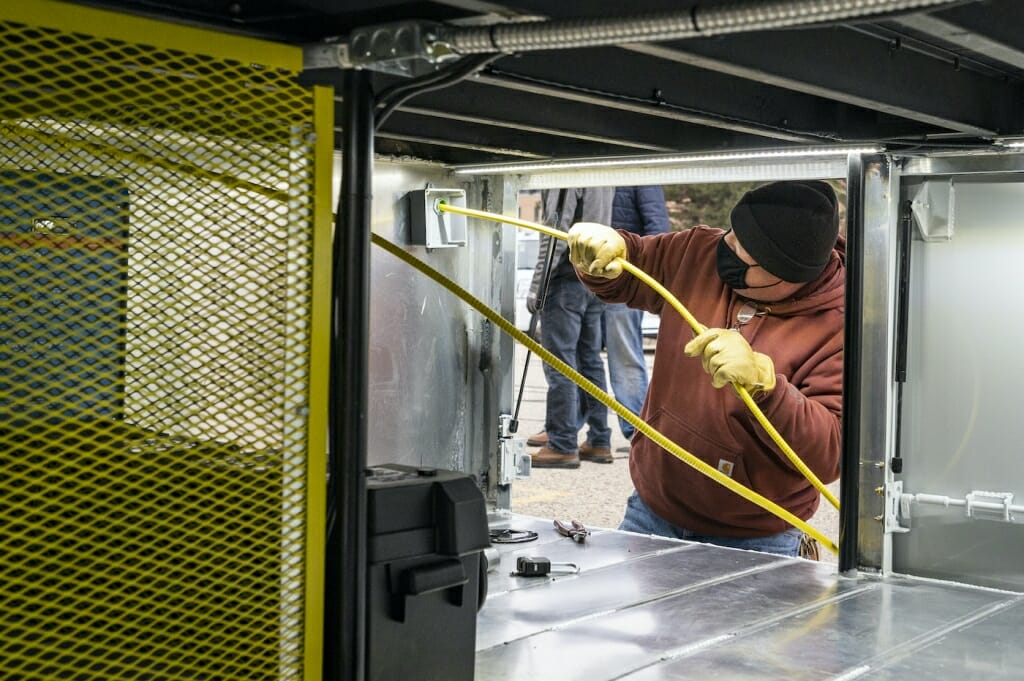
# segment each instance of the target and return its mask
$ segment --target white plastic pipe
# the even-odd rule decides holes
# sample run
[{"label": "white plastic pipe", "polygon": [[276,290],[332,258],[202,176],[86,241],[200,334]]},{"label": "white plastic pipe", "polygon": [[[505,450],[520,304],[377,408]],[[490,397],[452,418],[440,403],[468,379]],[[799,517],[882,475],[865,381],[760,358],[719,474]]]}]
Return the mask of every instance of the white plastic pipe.
[{"label": "white plastic pipe", "polygon": [[[907,508],[914,502],[921,504],[949,507],[964,508],[995,512],[1003,515],[1007,521],[1012,520],[1012,515],[1016,513],[1024,514],[1024,505],[1003,503],[966,498],[955,498],[942,495],[920,494],[903,494],[900,498],[902,508]],[[975,493],[973,493],[990,497],[997,496],[990,493]]]}]

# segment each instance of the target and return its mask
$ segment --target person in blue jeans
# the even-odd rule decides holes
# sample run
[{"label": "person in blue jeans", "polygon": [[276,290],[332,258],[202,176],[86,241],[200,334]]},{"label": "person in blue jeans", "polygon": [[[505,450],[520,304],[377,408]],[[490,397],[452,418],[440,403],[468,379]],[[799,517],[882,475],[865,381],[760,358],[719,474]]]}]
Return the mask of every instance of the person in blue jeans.
[{"label": "person in blue jeans", "polygon": [[[643,312],[621,303],[606,305],[604,315],[605,344],[611,390],[616,400],[635,414],[639,414],[647,392],[648,377],[643,348],[642,322]],[[617,188],[613,199],[611,223],[614,227],[644,236],[670,232],[670,223],[662,186],[629,186]],[[619,416],[620,431],[627,440],[632,439],[635,427]]]},{"label": "person in blue jeans", "polygon": [[[604,363],[601,355],[602,339],[601,321],[605,305],[581,283],[569,261],[567,242],[542,235],[527,307],[532,314],[540,313],[542,346],[604,391],[606,385]],[[545,422],[543,441],[537,442],[537,435],[527,441],[541,448],[532,454],[532,466],[538,468],[579,468],[581,459],[604,463],[612,462],[607,407],[581,389],[567,377],[545,363],[544,370],[548,385]],[[614,187],[549,190],[542,192],[544,224],[566,231],[576,222],[595,220],[611,221]],[[587,428],[586,440],[582,445],[578,443],[578,433],[585,424]],[[547,267],[549,249],[553,249],[550,272]]]},{"label": "person in blue jeans", "polygon": [[669,537],[678,539],[734,548],[795,557],[799,554],[804,533],[800,530],[792,527],[780,533],[762,537],[736,537],[701,534],[675,525],[663,519],[648,508],[635,491],[627,498],[626,511],[618,529],[637,533]]},{"label": "person in blue jeans", "polygon": [[[611,391],[615,399],[635,414],[639,413],[646,395],[648,380],[646,361],[644,357],[642,327],[643,311],[630,308],[624,304],[605,304],[602,318],[603,346],[606,350]],[[659,186],[629,186],[616,188],[612,204],[611,224],[618,228],[642,235],[660,234],[671,230],[663,189]],[[532,446],[542,446],[548,443],[547,431],[530,436],[528,444]],[[627,440],[632,438],[635,428],[619,416],[618,421],[621,432]],[[584,457],[597,462],[612,463],[612,456],[595,456],[584,446]]]},{"label": "person in blue jeans", "polygon": [[[816,513],[821,493],[786,458],[727,386],[742,386],[817,477],[827,484],[839,478],[842,431],[845,289],[845,241],[840,234],[837,195],[827,182],[809,180],[772,182],[748,191],[731,210],[729,230],[705,226],[647,237],[599,224],[577,223],[569,232],[570,259],[583,283],[603,300],[661,313],[665,300],[632,275],[624,275],[623,259],[633,264],[685,301],[695,318],[719,324],[696,334],[680,316],[664,315],[659,331],[657,353],[641,417],[662,434],[719,473],[753,489],[805,522]],[[802,535],[787,522],[703,476],[699,470],[665,453],[660,443],[637,432],[631,443],[630,470],[635,492],[629,499],[620,529],[787,555],[801,555]]]}]

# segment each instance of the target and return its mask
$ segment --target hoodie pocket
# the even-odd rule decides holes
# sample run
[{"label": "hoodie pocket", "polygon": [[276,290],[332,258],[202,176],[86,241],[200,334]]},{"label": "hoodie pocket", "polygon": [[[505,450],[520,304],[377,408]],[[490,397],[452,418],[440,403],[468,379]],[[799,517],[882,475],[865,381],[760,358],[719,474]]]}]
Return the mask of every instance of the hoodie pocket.
[{"label": "hoodie pocket", "polygon": [[[750,486],[743,460],[743,453],[730,446],[724,444],[700,431],[662,408],[658,408],[649,419],[650,425],[694,456],[720,472],[745,486]],[[723,487],[722,491],[729,495],[734,494]],[[661,449],[656,443],[651,442],[650,446]],[[704,477],[702,473],[694,470],[694,474]]]}]

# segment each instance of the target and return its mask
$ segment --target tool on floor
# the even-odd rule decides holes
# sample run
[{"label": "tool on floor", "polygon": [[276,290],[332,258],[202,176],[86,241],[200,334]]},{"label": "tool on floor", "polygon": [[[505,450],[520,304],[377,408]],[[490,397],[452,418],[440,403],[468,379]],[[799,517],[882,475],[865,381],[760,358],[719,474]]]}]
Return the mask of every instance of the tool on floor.
[{"label": "tool on floor", "polygon": [[538,537],[538,533],[530,530],[521,530],[509,528],[503,529],[491,529],[489,532],[489,537],[492,544],[501,544],[524,543],[536,540]]},{"label": "tool on floor", "polygon": [[574,574],[580,571],[579,566],[574,563],[552,563],[548,558],[542,557],[533,557],[519,556],[516,562],[516,570],[510,574],[513,576],[534,577],[546,576],[550,574]]},{"label": "tool on floor", "polygon": [[556,519],[554,522],[554,526],[561,535],[572,539],[574,542],[583,543],[586,541],[586,537],[590,535],[590,530],[586,528],[583,524],[576,520],[571,520],[568,524]]}]

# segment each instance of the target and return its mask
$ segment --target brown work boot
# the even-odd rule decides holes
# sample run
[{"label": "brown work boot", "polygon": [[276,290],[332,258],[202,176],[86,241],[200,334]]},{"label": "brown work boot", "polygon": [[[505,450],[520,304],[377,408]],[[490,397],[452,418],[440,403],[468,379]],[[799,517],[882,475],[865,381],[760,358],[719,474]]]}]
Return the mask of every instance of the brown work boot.
[{"label": "brown work boot", "polygon": [[544,446],[548,444],[548,437],[546,431],[542,431],[531,436],[527,440],[527,446]]},{"label": "brown work boot", "polygon": [[577,453],[561,453],[549,448],[545,445],[531,455],[532,462],[531,464],[533,468],[566,468],[575,469],[580,467],[580,459]]},{"label": "brown work boot", "polygon": [[588,441],[579,446],[579,459],[599,463],[611,464],[614,460],[610,448],[604,447],[593,447]]}]

